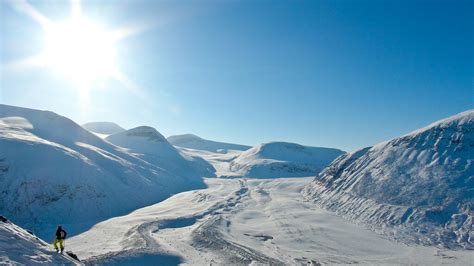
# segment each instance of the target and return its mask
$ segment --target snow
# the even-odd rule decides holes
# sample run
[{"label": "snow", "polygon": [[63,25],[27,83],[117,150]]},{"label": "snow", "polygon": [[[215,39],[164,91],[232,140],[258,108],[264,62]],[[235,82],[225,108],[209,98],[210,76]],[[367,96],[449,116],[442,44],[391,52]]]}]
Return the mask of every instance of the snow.
[{"label": "snow", "polygon": [[474,197],[473,189],[474,185],[474,109],[443,120],[403,136],[380,144],[344,155],[338,158],[321,173],[314,180],[304,191],[305,195],[318,205],[354,221],[368,225],[372,229],[404,242],[446,246],[452,248],[458,247],[468,249],[474,249],[473,215]]},{"label": "snow", "polygon": [[335,149],[304,146],[298,144],[282,142],[272,142],[258,145],[245,151],[233,150],[221,150],[217,152],[196,149],[184,148],[176,146],[183,154],[201,158],[209,162],[216,169],[215,176],[222,178],[237,178],[241,177],[260,178],[300,177],[314,175],[320,171],[339,155],[343,154],[343,151]]},{"label": "snow", "polygon": [[150,164],[137,156],[96,136],[70,120],[51,112],[3,105],[0,106],[0,212],[21,226],[32,229],[39,237],[50,238],[57,224],[64,224],[71,235],[85,230],[99,221],[129,212],[138,208],[155,203],[181,191],[205,187],[203,181],[195,172],[182,170],[178,173]]},{"label": "snow", "polygon": [[[251,147],[207,140],[191,135],[174,136],[167,139],[152,127],[142,126],[109,134],[89,131],[70,120],[54,113],[4,105],[0,105],[0,212],[24,228],[32,229],[38,236],[50,240],[58,223],[68,231],[67,247],[88,264],[113,265],[175,265],[180,264],[201,265],[282,264],[286,265],[353,264],[414,264],[437,265],[444,264],[471,265],[474,260],[472,223],[473,219],[474,155],[474,109],[446,119],[401,137],[350,153],[328,148],[309,147],[286,142],[270,142]],[[64,257],[52,253],[50,245],[16,225],[0,222],[0,264],[68,264]]]},{"label": "snow", "polygon": [[197,177],[205,176],[210,177],[214,176],[215,170],[212,165],[199,157],[194,157],[190,155],[181,154],[178,150],[169,143],[166,138],[155,129],[147,126],[142,126],[114,134],[107,137],[106,140],[115,145],[125,148],[136,156],[154,165],[171,173],[186,175],[193,175]]},{"label": "snow", "polygon": [[230,170],[243,177],[262,178],[293,177],[298,177],[315,175],[325,168],[333,160],[344,152],[337,149],[305,146],[293,143],[279,142],[271,142],[258,145],[242,153],[230,163]]},{"label": "snow", "polygon": [[112,122],[88,122],[90,123],[83,124],[82,127],[91,132],[96,133],[102,135],[109,135],[125,131],[126,130],[117,124]]},{"label": "snow", "polygon": [[186,134],[182,135],[177,135],[168,137],[168,141],[173,145],[178,146],[184,148],[207,151],[217,153],[224,153],[230,150],[237,150],[242,151],[246,150],[250,148],[250,146],[220,142],[203,139],[195,135],[191,134]]},{"label": "snow", "polygon": [[218,179],[205,179],[209,188],[180,193],[164,201],[135,211],[127,215],[110,219],[97,224],[89,230],[70,239],[68,243],[77,254],[88,263],[114,263],[131,262],[135,264],[176,264],[181,263],[190,265],[266,264],[347,264],[351,263],[370,264],[423,264],[430,265],[451,264],[466,265],[471,264],[474,258],[474,253],[467,251],[455,251],[434,247],[401,244],[390,240],[363,227],[352,223],[305,200],[301,191],[312,178],[264,179]]},{"label": "snow", "polygon": [[129,130],[117,133],[107,137],[106,140],[118,146],[132,149],[145,154],[155,154],[159,153],[168,156],[178,156],[178,153],[176,151],[157,130],[151,127],[144,126],[140,126]]},{"label": "snow", "polygon": [[53,247],[24,229],[10,222],[0,222],[0,265],[26,265],[49,264],[60,265],[69,264],[79,264],[67,256],[63,256],[53,252]]},{"label": "snow", "polygon": [[242,153],[242,151],[234,150],[220,151],[222,152],[217,153],[203,150],[199,150],[184,148],[176,146],[180,151],[184,155],[190,156],[194,158],[200,158],[211,164],[215,170],[214,176],[221,178],[230,178],[241,177],[238,173],[231,171],[231,165],[232,161]]}]

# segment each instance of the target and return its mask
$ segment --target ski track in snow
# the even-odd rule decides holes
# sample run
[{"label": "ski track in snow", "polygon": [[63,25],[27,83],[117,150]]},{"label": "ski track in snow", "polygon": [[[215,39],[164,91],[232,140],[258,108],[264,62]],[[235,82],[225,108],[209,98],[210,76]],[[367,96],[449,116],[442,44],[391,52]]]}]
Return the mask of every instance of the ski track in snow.
[{"label": "ski track in snow", "polygon": [[434,247],[410,246],[391,241],[371,231],[347,221],[304,200],[300,191],[312,179],[308,178],[267,180],[261,179],[206,179],[207,189],[190,191],[178,194],[160,203],[137,210],[127,215],[110,219],[96,225],[87,231],[68,240],[69,247],[88,263],[119,263],[134,257],[133,263],[150,264],[160,262],[167,265],[180,263],[197,265],[224,264],[249,264],[253,263],[277,265],[284,264],[351,264],[355,263],[376,264],[458,264],[469,265],[474,259],[474,252],[442,250]]}]

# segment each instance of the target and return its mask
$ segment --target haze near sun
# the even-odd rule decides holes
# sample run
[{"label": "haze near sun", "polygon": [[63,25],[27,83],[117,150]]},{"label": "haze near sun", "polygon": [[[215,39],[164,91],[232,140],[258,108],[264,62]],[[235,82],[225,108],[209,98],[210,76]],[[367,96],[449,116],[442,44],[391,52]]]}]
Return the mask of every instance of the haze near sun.
[{"label": "haze near sun", "polygon": [[74,17],[64,22],[51,25],[45,28],[45,45],[44,56],[47,64],[53,68],[55,72],[79,85],[85,85],[99,79],[112,77],[115,71],[115,53],[114,40],[109,32],[105,30],[98,24],[84,17]]}]

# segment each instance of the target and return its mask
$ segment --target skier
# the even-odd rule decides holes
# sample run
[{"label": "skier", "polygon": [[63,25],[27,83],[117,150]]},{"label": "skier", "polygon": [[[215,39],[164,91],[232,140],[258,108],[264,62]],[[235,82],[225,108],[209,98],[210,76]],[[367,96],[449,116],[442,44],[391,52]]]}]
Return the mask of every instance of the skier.
[{"label": "skier", "polygon": [[[64,230],[63,229],[61,225],[58,225],[56,232],[56,237],[53,242],[53,245],[57,253],[62,253],[64,249],[64,239],[66,238],[67,234],[68,233]],[[58,248],[57,244],[58,244],[59,242],[60,250],[59,252]]]}]

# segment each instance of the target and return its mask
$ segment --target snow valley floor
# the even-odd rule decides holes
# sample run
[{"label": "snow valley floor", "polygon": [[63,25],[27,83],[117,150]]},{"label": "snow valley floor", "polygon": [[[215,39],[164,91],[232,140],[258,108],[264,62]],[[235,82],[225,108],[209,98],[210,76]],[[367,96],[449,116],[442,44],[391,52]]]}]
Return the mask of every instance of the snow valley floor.
[{"label": "snow valley floor", "polygon": [[474,259],[474,252],[465,250],[454,251],[437,248],[403,244],[389,240],[361,226],[349,222],[306,201],[300,191],[312,180],[308,178],[263,179],[206,179],[207,189],[189,191],[177,194],[160,203],[139,209],[127,215],[113,218],[97,224],[89,230],[68,240],[68,249],[72,250],[83,260],[90,263],[111,264],[134,264],[141,265],[162,263],[166,265],[181,264],[246,264],[253,263],[276,264],[350,264],[354,263],[371,264],[447,264],[470,265]]}]

